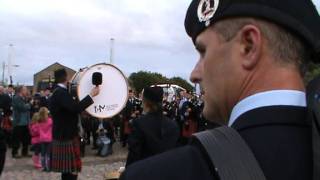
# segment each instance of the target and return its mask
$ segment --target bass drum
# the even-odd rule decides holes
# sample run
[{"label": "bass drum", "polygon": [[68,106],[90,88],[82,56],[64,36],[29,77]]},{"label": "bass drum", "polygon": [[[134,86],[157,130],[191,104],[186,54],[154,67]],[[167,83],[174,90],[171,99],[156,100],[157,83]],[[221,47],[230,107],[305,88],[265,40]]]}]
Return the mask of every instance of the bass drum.
[{"label": "bass drum", "polygon": [[91,115],[98,118],[111,118],[116,115],[119,114],[126,105],[128,98],[128,84],[127,79],[123,73],[118,68],[113,65],[109,64],[99,64],[92,66],[84,71],[79,77],[77,89],[77,95],[80,100],[86,97],[94,87],[92,83],[92,77],[93,73],[98,72],[102,73],[102,84],[98,87],[100,87],[100,91],[99,95],[93,98],[94,104],[93,104],[85,110]]}]

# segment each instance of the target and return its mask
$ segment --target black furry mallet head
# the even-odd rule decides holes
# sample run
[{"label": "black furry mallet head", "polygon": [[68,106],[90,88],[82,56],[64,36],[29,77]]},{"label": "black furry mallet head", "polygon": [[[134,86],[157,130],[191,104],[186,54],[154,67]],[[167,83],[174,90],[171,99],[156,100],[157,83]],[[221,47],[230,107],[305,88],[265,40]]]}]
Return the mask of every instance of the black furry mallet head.
[{"label": "black furry mallet head", "polygon": [[96,73],[93,73],[92,78],[92,84],[96,86],[98,86],[102,84],[102,77],[103,77],[102,73],[98,72],[94,72]]}]

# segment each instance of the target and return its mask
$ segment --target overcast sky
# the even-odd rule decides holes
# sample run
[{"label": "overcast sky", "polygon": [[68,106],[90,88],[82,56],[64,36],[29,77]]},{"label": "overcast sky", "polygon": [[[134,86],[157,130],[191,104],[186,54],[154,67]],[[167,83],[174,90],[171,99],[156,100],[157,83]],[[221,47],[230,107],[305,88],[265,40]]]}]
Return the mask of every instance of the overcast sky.
[{"label": "overcast sky", "polygon": [[[0,0],[0,62],[7,61],[9,52],[8,44],[14,44],[14,63],[21,66],[13,69],[13,81],[22,84],[32,84],[34,74],[51,64],[57,62],[77,70],[82,67],[109,61],[110,38],[115,38],[115,64],[128,75],[133,72],[144,70],[159,72],[169,77],[178,76],[188,78],[198,56],[184,30],[184,17],[190,0],[65,0],[61,1],[55,0]],[[320,0],[314,0],[316,5],[320,10]]]}]

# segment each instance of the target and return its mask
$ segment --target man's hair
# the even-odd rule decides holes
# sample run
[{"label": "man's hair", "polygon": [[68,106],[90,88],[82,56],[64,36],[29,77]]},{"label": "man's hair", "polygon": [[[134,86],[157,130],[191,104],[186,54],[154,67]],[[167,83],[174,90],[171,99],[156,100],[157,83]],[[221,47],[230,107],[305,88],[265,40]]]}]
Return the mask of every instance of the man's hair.
[{"label": "man's hair", "polygon": [[268,46],[270,49],[272,54],[275,59],[279,59],[278,63],[282,65],[290,64],[294,64],[300,71],[303,74],[305,62],[309,57],[307,55],[307,50],[306,45],[302,39],[296,35],[280,26],[270,22],[260,19],[244,17],[240,17],[236,18],[230,18],[220,21],[215,24],[213,29],[222,36],[224,40],[229,41],[234,38],[240,29],[246,25],[251,24],[257,26],[260,30],[263,36],[267,41]]},{"label": "man's hair", "polygon": [[153,113],[162,113],[163,109],[162,104],[162,102],[153,102],[145,98],[142,99],[143,103],[143,105],[144,103],[146,107],[147,106],[149,110],[148,112]]},{"label": "man's hair", "polygon": [[21,93],[23,88],[26,86],[18,86],[16,89],[17,93]]}]

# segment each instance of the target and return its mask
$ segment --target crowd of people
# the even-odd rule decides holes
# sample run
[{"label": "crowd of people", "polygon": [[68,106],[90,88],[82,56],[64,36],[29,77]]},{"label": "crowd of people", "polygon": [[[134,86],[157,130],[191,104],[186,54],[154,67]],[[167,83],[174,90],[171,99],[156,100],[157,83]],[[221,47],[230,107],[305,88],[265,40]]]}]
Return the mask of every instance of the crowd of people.
[{"label": "crowd of people", "polygon": [[[14,88],[11,84],[7,87],[0,86],[0,119],[1,131],[6,147],[11,148],[11,154],[13,158],[32,157],[35,167],[40,168],[40,152],[42,155],[42,162],[45,162],[45,156],[49,157],[49,150],[43,150],[48,148],[52,139],[51,137],[52,121],[49,117],[48,103],[51,90],[47,89],[33,95],[31,93],[25,86],[21,86]],[[30,150],[34,152],[34,156],[30,155]]]},{"label": "crowd of people", "polygon": [[[100,120],[100,119],[90,116],[86,111],[81,114],[82,130],[82,139],[83,145],[92,145],[92,149],[98,149],[97,156],[107,156],[112,154],[112,146],[117,140],[121,143],[122,147],[127,147],[131,133],[132,135],[134,121],[140,118],[144,113],[142,93],[136,93],[130,89],[129,92],[129,98],[124,110],[116,116],[111,119]],[[167,94],[163,94],[161,102],[161,106],[162,114],[177,124],[179,132],[179,136],[177,146],[182,146],[188,143],[188,140],[194,133],[217,127],[217,124],[208,121],[203,117],[202,112],[204,105],[202,97],[187,91],[179,91],[173,98],[169,99]],[[107,151],[101,151],[103,144],[108,144]],[[82,155],[84,155],[84,148],[81,148]],[[104,137],[109,138],[105,141],[103,141]]]},{"label": "crowd of people", "polygon": [[[180,135],[178,145],[183,145],[187,143],[189,138],[195,133],[201,131],[214,128],[217,124],[208,121],[203,117],[202,112],[204,105],[204,103],[201,96],[189,91],[184,90],[179,92],[175,95],[169,99],[167,94],[163,93],[162,106],[162,110],[164,115],[170,119],[176,122],[179,128]],[[128,138],[132,130],[131,125],[134,119],[137,119],[143,114],[142,97],[136,96],[135,95],[134,91],[130,90],[129,93],[129,99],[127,104],[125,108],[122,112],[117,119],[121,119],[120,130],[120,138],[123,146],[126,146]]]},{"label": "crowd of people", "polygon": [[[47,172],[51,171],[52,145],[55,136],[64,136],[70,134],[70,129],[65,130],[66,134],[63,134],[64,130],[53,127],[52,110],[54,114],[55,108],[49,107],[52,102],[53,89],[44,89],[37,93],[33,94],[24,86],[14,87],[11,85],[7,87],[0,86],[0,107],[1,117],[0,122],[3,141],[6,145],[2,146],[4,150],[11,149],[12,158],[32,158],[35,168]],[[148,107],[144,107],[143,98],[143,93],[136,93],[130,88],[128,101],[124,109],[116,116],[111,119],[99,119],[92,116],[86,112],[79,111],[79,121],[75,122],[77,128],[74,133],[78,135],[81,156],[84,158],[86,146],[91,145],[91,149],[96,150],[96,156],[107,157],[113,153],[113,145],[117,140],[125,148],[134,149],[133,140],[136,131],[135,126],[137,120],[145,114]],[[203,102],[201,97],[186,91],[180,91],[173,98],[169,99],[167,94],[158,95],[157,105],[159,104],[157,117],[166,117],[167,120],[174,123],[176,128],[174,136],[170,135],[169,138],[175,139],[172,148],[185,145],[193,133],[207,129],[216,126],[204,120],[202,114]],[[134,158],[130,152],[127,164],[131,164]],[[154,122],[158,128],[162,126]],[[61,123],[66,124],[69,120]]]}]

